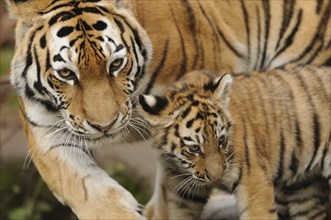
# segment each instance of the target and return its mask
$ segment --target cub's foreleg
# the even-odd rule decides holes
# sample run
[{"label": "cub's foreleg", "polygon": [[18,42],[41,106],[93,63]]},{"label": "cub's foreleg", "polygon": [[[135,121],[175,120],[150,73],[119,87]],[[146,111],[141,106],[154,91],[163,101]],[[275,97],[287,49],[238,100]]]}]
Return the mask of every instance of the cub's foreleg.
[{"label": "cub's foreleg", "polygon": [[145,207],[145,213],[144,213],[147,218],[148,219],[152,220],[157,219],[168,219],[168,197],[166,185],[166,173],[164,170],[160,161],[158,161],[157,164],[156,176],[155,181],[154,191],[152,197]]},{"label": "cub's foreleg", "polygon": [[240,219],[277,219],[277,215],[274,202],[274,188],[270,177],[266,174],[265,167],[261,168],[258,164],[250,164],[250,167],[245,165],[242,169],[242,176],[240,181],[238,185],[235,190],[235,193],[238,204],[240,216]]}]

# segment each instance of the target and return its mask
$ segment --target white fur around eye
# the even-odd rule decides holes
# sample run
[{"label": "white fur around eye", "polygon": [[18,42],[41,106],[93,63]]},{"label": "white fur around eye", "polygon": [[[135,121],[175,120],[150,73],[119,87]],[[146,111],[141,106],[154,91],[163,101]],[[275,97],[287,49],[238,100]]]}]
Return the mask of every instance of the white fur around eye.
[{"label": "white fur around eye", "polygon": [[221,135],[219,138],[219,147],[222,149],[224,143],[226,139],[226,136],[225,135]]},{"label": "white fur around eye", "polygon": [[[120,72],[124,67],[125,66],[126,66],[128,60],[127,57],[125,57],[121,59],[123,59],[123,61],[121,67],[119,67],[119,69],[111,73],[116,77],[117,77]],[[109,67],[108,68],[109,70]]]},{"label": "white fur around eye", "polygon": [[[128,61],[127,53],[127,49],[124,47],[118,51],[116,52],[115,53],[116,47],[111,41],[108,46],[109,50],[111,51],[110,54],[111,54],[108,60],[107,65],[107,69],[108,73],[113,75],[116,77],[120,72],[126,65]],[[123,59],[122,65],[115,71],[111,73],[109,71],[109,69],[112,63],[118,59]]]}]

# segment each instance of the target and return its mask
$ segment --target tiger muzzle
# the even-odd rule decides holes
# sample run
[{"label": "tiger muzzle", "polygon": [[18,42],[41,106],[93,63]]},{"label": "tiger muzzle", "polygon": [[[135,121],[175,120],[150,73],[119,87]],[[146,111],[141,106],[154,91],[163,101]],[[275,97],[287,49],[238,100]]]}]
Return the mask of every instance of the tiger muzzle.
[{"label": "tiger muzzle", "polygon": [[110,124],[106,125],[101,125],[87,121],[87,122],[89,125],[90,126],[100,132],[105,133],[106,133],[113,127],[117,120],[119,116],[119,114],[117,114],[117,116]]}]

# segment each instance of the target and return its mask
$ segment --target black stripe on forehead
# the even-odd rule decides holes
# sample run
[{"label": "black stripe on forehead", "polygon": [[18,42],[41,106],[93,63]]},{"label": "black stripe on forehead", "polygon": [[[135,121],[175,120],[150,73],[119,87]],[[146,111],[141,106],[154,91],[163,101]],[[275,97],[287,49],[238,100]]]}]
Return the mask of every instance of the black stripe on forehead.
[{"label": "black stripe on forehead", "polygon": [[[47,14],[48,13],[56,10],[60,8],[67,7],[69,7],[73,5],[69,3],[63,3],[65,4],[60,4],[53,7],[46,11],[41,13],[43,16],[43,14]],[[51,3],[51,5],[57,2],[58,1],[53,1],[53,3]]]},{"label": "black stripe on forehead", "polygon": [[143,46],[141,39],[139,35],[139,33],[137,29],[132,27],[130,23],[125,19],[126,18],[118,14],[113,14],[116,16],[117,16],[123,20],[124,22],[129,28],[133,34],[134,40],[138,46],[141,53],[144,58],[144,60],[147,60],[147,52]]},{"label": "black stripe on forehead", "polygon": [[72,47],[73,47],[77,40],[83,36],[81,35],[79,36],[78,36],[70,41],[69,46]]},{"label": "black stripe on forehead", "polygon": [[63,27],[57,32],[57,36],[61,38],[64,37],[65,37],[72,33],[74,29],[72,26],[65,26]]},{"label": "black stripe on forehead", "polygon": [[76,26],[76,30],[80,31],[82,28],[84,31],[88,31],[93,30],[91,26],[85,21],[81,19],[79,19]]},{"label": "black stripe on forehead", "polygon": [[116,48],[115,52],[117,52],[125,48],[124,47],[121,43],[120,45],[116,46]]},{"label": "black stripe on forehead", "polygon": [[65,61],[60,54],[56,54],[53,58],[53,61],[56,62],[65,62]]},{"label": "black stripe on forehead", "polygon": [[99,31],[105,30],[107,28],[107,24],[104,22],[100,20],[98,21],[94,24],[92,25],[94,29],[95,29]]},{"label": "black stripe on forehead", "polygon": [[193,123],[195,120],[196,119],[192,119],[188,121],[187,120],[186,126],[187,128],[191,128],[193,124]]},{"label": "black stripe on forehead", "polygon": [[50,19],[48,23],[50,27],[54,25],[60,18],[65,18],[65,20],[68,20],[72,18],[76,17],[76,15],[69,11],[64,11],[62,12],[61,12],[55,15]]},{"label": "black stripe on forehead", "polygon": [[83,13],[91,13],[95,14],[104,15],[97,7],[86,7],[82,8],[76,8],[72,11],[77,15],[79,15]]},{"label": "black stripe on forehead", "polygon": [[182,140],[190,141],[194,141],[191,137],[187,136],[186,136],[182,138],[184,139]]},{"label": "black stripe on forehead", "polygon": [[189,113],[191,110],[191,106],[187,107],[187,108],[182,114],[182,118],[186,118]]},{"label": "black stripe on forehead", "polygon": [[75,8],[70,8],[65,11],[62,11],[53,16],[49,21],[49,26],[50,26],[54,25],[60,18],[60,21],[64,21],[77,17],[78,15],[82,15],[84,13],[89,13],[96,14],[104,16],[103,12],[96,7],[87,7],[81,8],[73,7]]}]

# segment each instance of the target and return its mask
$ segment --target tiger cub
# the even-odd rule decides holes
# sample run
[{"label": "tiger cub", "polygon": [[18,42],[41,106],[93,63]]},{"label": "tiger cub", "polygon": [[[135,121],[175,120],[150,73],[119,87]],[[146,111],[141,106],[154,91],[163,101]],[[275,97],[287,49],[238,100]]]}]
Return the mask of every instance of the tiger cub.
[{"label": "tiger cub", "polygon": [[[198,219],[207,200],[212,187],[221,187],[235,193],[241,219],[278,219],[275,201],[275,192],[284,192],[284,188],[303,189],[311,181],[320,178],[327,182],[324,197],[328,197],[327,191],[330,186],[331,168],[331,69],[327,67],[303,66],[288,65],[281,68],[257,72],[247,75],[234,75],[224,74],[214,80],[208,72],[198,71],[188,73],[177,82],[161,96],[143,95],[139,97],[140,109],[147,121],[154,126],[155,140],[155,147],[160,150],[160,155],[155,192],[146,209],[146,216],[151,219]],[[327,219],[327,213],[324,206],[308,190],[303,192],[312,198],[300,208],[293,206],[287,211],[289,219]]]}]

